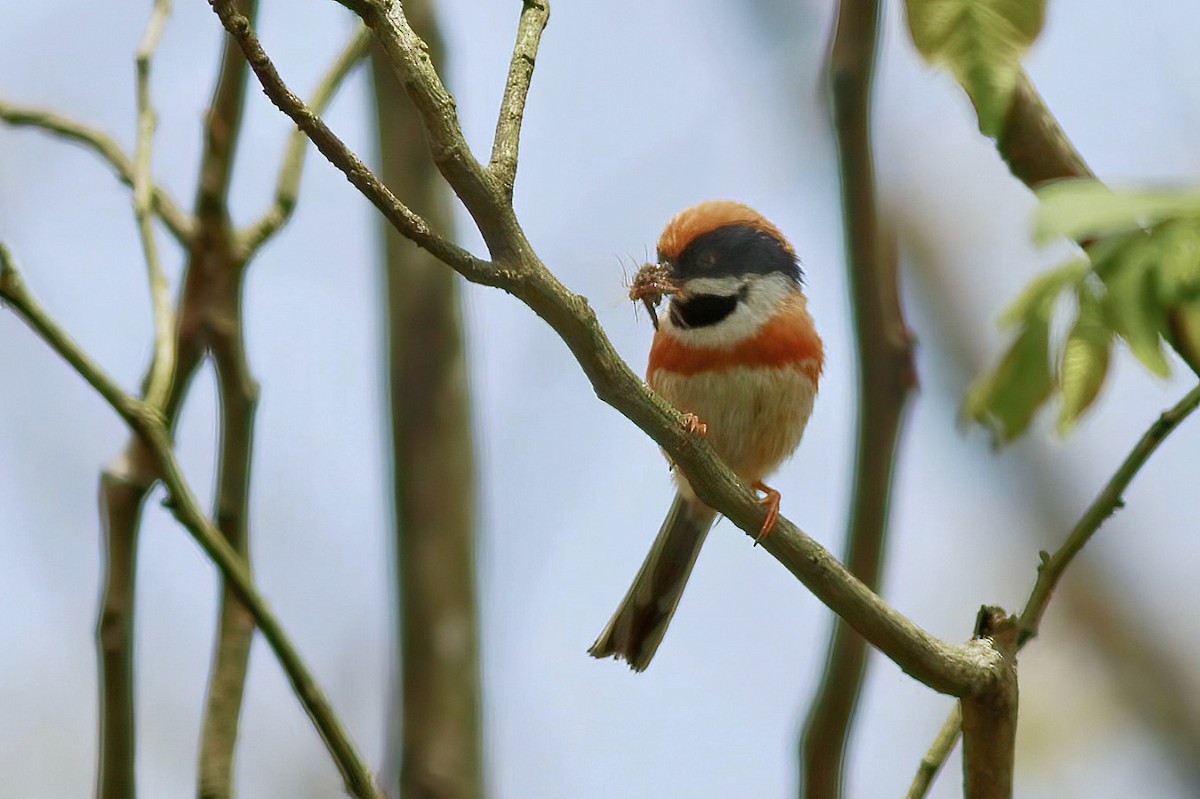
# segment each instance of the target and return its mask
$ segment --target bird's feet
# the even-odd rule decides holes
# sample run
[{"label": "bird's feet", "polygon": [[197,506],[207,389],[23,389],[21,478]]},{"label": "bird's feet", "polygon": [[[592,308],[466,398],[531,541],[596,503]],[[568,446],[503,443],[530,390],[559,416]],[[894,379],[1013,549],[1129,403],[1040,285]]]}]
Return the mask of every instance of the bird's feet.
[{"label": "bird's feet", "polygon": [[767,515],[759,534],[755,539],[756,545],[768,536],[772,530],[778,518],[781,498],[781,493],[760,481],[756,481],[751,487],[757,491],[762,491],[766,495],[759,503],[767,507]]},{"label": "bird's feet", "polygon": [[685,424],[687,432],[692,435],[705,436],[707,432],[707,425],[700,420],[696,415],[689,413],[685,413]]}]

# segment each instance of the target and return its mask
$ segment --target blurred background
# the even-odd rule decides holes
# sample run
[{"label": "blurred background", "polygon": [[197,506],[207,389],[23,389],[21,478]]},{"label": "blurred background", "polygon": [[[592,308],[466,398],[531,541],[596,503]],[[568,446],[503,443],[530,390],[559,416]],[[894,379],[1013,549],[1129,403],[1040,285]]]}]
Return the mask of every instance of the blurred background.
[{"label": "blurred background", "polygon": [[[596,398],[568,351],[526,307],[496,290],[467,287],[464,297],[479,464],[479,549],[486,768],[494,797],[793,796],[798,732],[821,667],[832,618],[784,569],[725,522],[712,534],[663,648],[645,675],[584,654],[632,579],[671,499],[671,478],[652,442]],[[835,4],[830,0],[759,0],[748,4],[672,0],[637,5],[557,3],[544,38],[526,118],[515,206],[540,256],[570,288],[587,296],[621,353],[640,372],[651,340],[650,322],[624,300],[626,272],[649,253],[669,216],[703,198],[737,198],[761,210],[792,238],[804,261],[812,309],[829,348],[821,396],[801,450],[775,480],[787,516],[839,553],[853,450],[855,382],[834,151],[821,75]],[[1159,382],[1122,350],[1097,407],[1065,442],[1045,419],[1016,447],[993,453],[984,433],[956,422],[964,386],[1001,348],[995,317],[1031,278],[1069,252],[1029,244],[1033,196],[1007,173],[953,78],[925,67],[911,47],[898,2],[888,2],[875,93],[875,142],[882,211],[899,235],[907,312],[917,336],[921,384],[901,446],[884,596],[937,636],[963,641],[982,602],[1019,610],[1034,580],[1038,549],[1052,549],[1145,428],[1192,385],[1182,364]],[[373,765],[383,761],[392,624],[379,226],[375,212],[329,164],[311,156],[294,223],[262,252],[247,280],[246,309],[250,365],[262,384],[252,502],[253,554],[259,582]],[[1199,426],[1189,421],[1155,456],[1126,495],[1128,504],[1073,566],[1036,642],[1024,651],[1016,794],[1023,797],[1196,796],[1200,789],[1199,635],[1194,617]],[[0,313],[0,796],[83,797],[92,791],[97,726],[94,627],[101,568],[96,478],[128,438],[115,414],[10,313]],[[1200,68],[1189,33],[1200,24],[1200,6],[1167,1],[1056,0],[1026,67],[1050,107],[1098,176],[1115,184],[1195,183],[1200,176]],[[151,312],[128,194],[94,156],[33,131],[0,127],[0,232],[41,301],[131,391],[150,358]],[[153,500],[139,553],[138,776],[143,797],[191,794],[217,590],[214,567]],[[133,58],[150,5],[47,2],[7,7],[0,35],[0,97],[56,110],[134,142]],[[268,650],[255,640],[237,764],[241,796],[339,796],[340,778]],[[222,29],[205,2],[178,2],[155,59],[156,176],[186,208],[190,201]],[[900,796],[951,704],[874,654],[847,767],[849,796]],[[489,145],[520,4],[438,2],[454,90],[469,141],[482,153]],[[325,0],[264,5],[258,30],[288,83],[306,96],[353,29],[350,13]],[[267,207],[290,126],[251,83],[233,195],[235,219],[245,224]],[[215,398],[205,372],[185,406],[177,440],[188,475],[203,496],[212,482]],[[375,159],[366,69],[359,69],[326,117],[358,152]],[[961,795],[957,755],[932,795]],[[182,268],[178,249],[159,235],[171,277]],[[463,215],[461,243],[485,252]]]}]

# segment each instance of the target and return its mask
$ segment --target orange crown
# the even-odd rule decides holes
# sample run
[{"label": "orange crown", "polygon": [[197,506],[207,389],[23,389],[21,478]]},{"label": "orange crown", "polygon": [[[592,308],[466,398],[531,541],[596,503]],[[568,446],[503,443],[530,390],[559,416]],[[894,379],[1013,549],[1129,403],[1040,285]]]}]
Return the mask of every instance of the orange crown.
[{"label": "orange crown", "polygon": [[704,202],[680,212],[668,223],[658,242],[659,257],[666,260],[674,260],[698,237],[723,227],[743,225],[765,232],[778,240],[791,257],[796,258],[794,249],[776,226],[750,207],[735,201],[722,200]]}]

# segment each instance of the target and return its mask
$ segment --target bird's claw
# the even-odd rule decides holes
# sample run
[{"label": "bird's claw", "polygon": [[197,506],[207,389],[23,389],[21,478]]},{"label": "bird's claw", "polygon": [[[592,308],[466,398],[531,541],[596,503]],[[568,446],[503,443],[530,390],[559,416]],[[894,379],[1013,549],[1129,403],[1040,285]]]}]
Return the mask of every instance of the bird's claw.
[{"label": "bird's claw", "polygon": [[688,433],[694,435],[705,436],[707,432],[707,425],[703,422],[695,415],[691,413],[685,413],[685,426]]},{"label": "bird's claw", "polygon": [[766,496],[759,502],[767,507],[767,516],[759,533],[755,538],[755,545],[757,545],[771,533],[779,515],[781,493],[760,481],[756,481],[752,486],[757,491],[763,492]]}]

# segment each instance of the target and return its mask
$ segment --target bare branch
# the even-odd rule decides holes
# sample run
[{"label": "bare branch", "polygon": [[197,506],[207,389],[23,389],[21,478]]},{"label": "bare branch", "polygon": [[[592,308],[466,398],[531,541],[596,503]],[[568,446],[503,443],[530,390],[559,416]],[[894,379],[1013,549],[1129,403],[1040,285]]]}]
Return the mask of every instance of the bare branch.
[{"label": "bare branch", "polygon": [[541,36],[549,17],[549,5],[543,0],[525,0],[519,22],[517,35],[497,122],[489,169],[511,198],[516,175],[520,135],[526,100],[532,78]]},{"label": "bare branch", "polygon": [[425,221],[397,199],[368,168],[283,81],[261,46],[246,17],[234,9],[231,0],[211,0],[211,4],[226,28],[236,40],[271,101],[294,121],[326,158],[344,173],[349,181],[374,204],[400,232],[470,279],[488,284],[493,271],[492,266],[435,233]]},{"label": "bare branch", "polygon": [[247,565],[206,516],[186,481],[173,450],[169,431],[160,412],[156,408],[125,393],[41,307],[27,290],[7,249],[0,244],[0,295],[35,332],[98,392],[145,443],[155,458],[162,479],[170,495],[168,507],[220,569],[222,574],[251,612],[258,626],[282,665],[298,697],[332,754],[351,794],[357,797],[379,797],[370,772],[328,701],[266,601],[257,591]]},{"label": "bare branch", "polygon": [[[48,111],[19,107],[0,100],[0,120],[16,127],[33,127],[61,137],[90,149],[110,166],[124,185],[132,188],[134,169],[130,159],[110,136],[82,124]],[[157,186],[151,186],[151,196],[154,210],[167,228],[180,243],[186,246],[192,235],[193,221],[177,207],[166,191]]]},{"label": "bare branch", "polygon": [[[256,222],[238,236],[237,253],[241,260],[249,260],[263,244],[290,220],[296,204],[309,138],[298,128],[291,136],[280,171],[273,206]],[[368,28],[361,26],[324,76],[313,95],[309,105],[313,114],[322,115],[345,79],[368,53],[372,35]]]},{"label": "bare branch", "polygon": [[174,369],[174,346],[175,324],[168,284],[163,271],[154,234],[152,208],[151,168],[153,137],[157,122],[151,100],[149,80],[152,57],[170,12],[170,0],[155,0],[152,14],[136,56],[136,76],[137,131],[133,169],[133,204],[140,239],[147,267],[154,322],[154,355],[146,386],[145,399],[151,406],[161,409],[165,401]]}]

